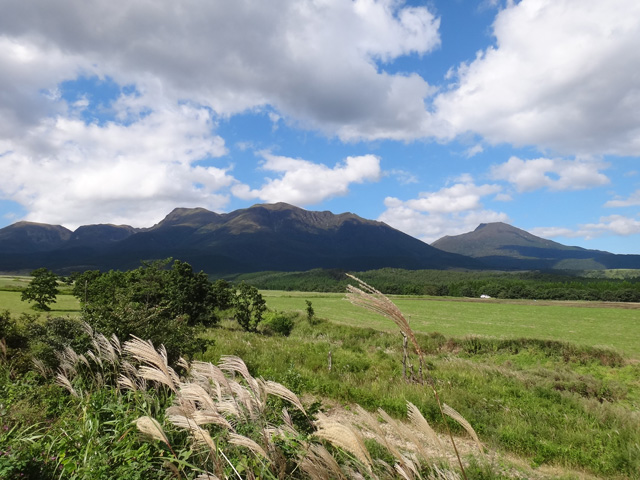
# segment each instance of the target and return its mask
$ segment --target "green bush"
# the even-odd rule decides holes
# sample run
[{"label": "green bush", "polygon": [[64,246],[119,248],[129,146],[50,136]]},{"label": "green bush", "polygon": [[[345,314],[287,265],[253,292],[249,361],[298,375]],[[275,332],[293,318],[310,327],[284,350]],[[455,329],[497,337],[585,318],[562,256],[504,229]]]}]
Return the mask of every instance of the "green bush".
[{"label": "green bush", "polygon": [[226,307],[228,302],[220,303],[226,294],[227,284],[223,283],[212,284],[203,272],[195,273],[189,264],[176,260],[169,266],[170,259],[143,264],[140,268],[126,272],[114,271],[103,273],[96,271],[88,271],[76,277],[73,293],[81,302],[84,320],[96,330],[108,336],[114,334],[123,341],[133,336],[150,340],[157,345],[164,344],[172,362],[177,360],[181,355],[189,357],[204,351],[207,345],[197,337],[202,329],[216,325],[219,319],[216,315],[216,308]]},{"label": "green bush", "polygon": [[268,312],[265,316],[261,326],[262,331],[267,334],[275,334],[285,336],[289,336],[295,325],[294,318],[295,314],[280,312]]}]

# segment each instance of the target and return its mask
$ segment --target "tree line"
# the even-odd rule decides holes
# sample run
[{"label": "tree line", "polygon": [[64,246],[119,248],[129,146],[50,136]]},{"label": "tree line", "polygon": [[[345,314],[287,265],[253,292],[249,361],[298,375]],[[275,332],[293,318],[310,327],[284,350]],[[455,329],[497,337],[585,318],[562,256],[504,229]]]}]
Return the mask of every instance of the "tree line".
[{"label": "tree line", "polygon": [[[495,298],[545,300],[583,300],[625,302],[640,302],[640,274],[626,278],[593,278],[565,272],[472,272],[429,270],[408,270],[388,268],[356,273],[356,276],[386,294],[443,296],[460,297],[479,297],[484,294]],[[237,276],[235,279],[244,281],[260,289],[295,291],[344,292],[348,283],[345,270],[329,269],[316,269],[305,272],[262,272]]]}]

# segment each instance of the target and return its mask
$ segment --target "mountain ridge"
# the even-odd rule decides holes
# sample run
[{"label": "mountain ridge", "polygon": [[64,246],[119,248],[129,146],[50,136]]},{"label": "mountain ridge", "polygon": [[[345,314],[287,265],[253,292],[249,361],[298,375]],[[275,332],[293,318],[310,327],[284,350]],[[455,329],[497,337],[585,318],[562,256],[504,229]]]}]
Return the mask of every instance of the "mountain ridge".
[{"label": "mountain ridge", "polygon": [[409,269],[574,270],[589,270],[619,268],[640,268],[640,255],[617,255],[607,252],[566,245],[536,236],[519,228],[500,222],[480,224],[475,230],[459,235],[443,237],[429,245],[376,220],[368,220],[350,212],[335,214],[329,211],[310,211],[284,203],[260,204],[226,213],[215,213],[203,208],[175,208],[155,225],[145,228],[136,228],[126,225],[98,224],[80,226],[74,232],[61,226],[22,221],[0,229],[0,272],[26,272],[43,266],[62,273],[90,269],[134,269],[144,260],[172,257],[191,263],[194,268],[212,274],[228,274],[271,270],[280,271],[302,271],[317,268],[335,268],[360,271],[388,267]]},{"label": "mountain ridge", "polygon": [[[11,244],[11,226],[0,230],[0,239],[4,232],[5,242],[0,241],[0,270],[28,270],[43,266],[60,271],[71,271],[80,267],[84,269],[124,269],[137,267],[141,260],[172,257],[191,263],[194,268],[209,273],[236,273],[266,270],[296,271],[317,268],[340,268],[354,270],[363,270],[387,267],[415,269],[481,268],[481,264],[472,258],[440,251],[381,222],[365,219],[349,212],[337,214],[326,211],[309,211],[283,203],[255,205],[223,214],[214,213],[202,208],[176,208],[153,227],[137,229],[127,226],[92,225],[80,227],[74,232],[67,231],[69,239],[105,235],[94,242],[52,242],[48,251],[42,243],[37,253],[4,250],[5,244]],[[20,227],[13,229],[14,236],[20,233]],[[48,226],[56,231],[65,227]]]}]

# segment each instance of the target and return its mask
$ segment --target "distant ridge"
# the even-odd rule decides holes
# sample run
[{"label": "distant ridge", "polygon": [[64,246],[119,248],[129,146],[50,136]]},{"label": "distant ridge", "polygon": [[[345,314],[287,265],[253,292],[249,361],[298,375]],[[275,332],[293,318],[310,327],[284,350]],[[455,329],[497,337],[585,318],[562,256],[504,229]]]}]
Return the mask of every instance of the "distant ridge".
[{"label": "distant ridge", "polygon": [[586,249],[575,246],[568,246],[533,235],[525,231],[504,223],[495,223],[481,224],[472,232],[454,236],[446,236],[432,243],[434,247],[448,252],[468,255],[480,261],[488,268],[503,270],[546,270],[550,269],[571,270],[591,270],[621,268],[640,268],[640,255],[616,255],[608,252]]},{"label": "distant ridge", "polygon": [[72,232],[64,227],[60,226],[37,223],[31,222],[21,221],[0,230],[0,251],[3,253],[28,253],[46,251],[58,248],[63,245],[71,238]]},{"label": "distant ridge", "polygon": [[157,224],[149,228],[137,229],[128,226],[100,225],[81,226],[74,233],[62,227],[22,222],[0,229],[0,271],[27,271],[44,266],[62,272],[91,269],[125,269],[138,267],[141,260],[173,257],[191,263],[195,269],[213,274],[250,272],[267,270],[298,271],[316,268],[341,268],[347,270],[365,270],[389,267],[412,269],[473,269],[482,267],[476,259],[442,251],[380,222],[364,219],[352,213],[333,214],[327,211],[309,211],[284,203],[256,205],[224,214],[214,213],[202,208],[176,208]]}]

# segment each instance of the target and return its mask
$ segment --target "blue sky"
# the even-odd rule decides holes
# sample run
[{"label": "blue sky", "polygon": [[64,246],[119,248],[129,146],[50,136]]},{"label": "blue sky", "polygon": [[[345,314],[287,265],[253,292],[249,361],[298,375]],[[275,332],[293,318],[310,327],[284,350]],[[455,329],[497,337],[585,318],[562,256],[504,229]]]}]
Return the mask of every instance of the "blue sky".
[{"label": "blue sky", "polygon": [[84,2],[65,0],[0,1],[0,228],[21,220],[65,225],[72,230],[80,225],[106,223],[153,226],[175,207],[204,207],[219,213],[280,200],[312,210],[348,211],[379,220],[427,242],[472,230],[480,223],[502,221],[562,243],[622,253],[640,253],[640,14],[638,0],[407,1],[391,0],[251,0]]}]

